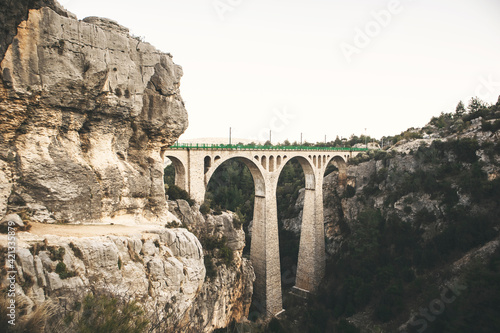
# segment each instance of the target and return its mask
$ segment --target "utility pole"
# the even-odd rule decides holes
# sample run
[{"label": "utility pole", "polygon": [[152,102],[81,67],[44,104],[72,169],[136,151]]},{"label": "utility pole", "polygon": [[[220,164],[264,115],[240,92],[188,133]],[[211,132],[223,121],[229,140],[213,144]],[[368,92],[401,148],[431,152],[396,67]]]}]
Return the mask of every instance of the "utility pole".
[{"label": "utility pole", "polygon": [[324,141],[326,145],[327,142],[327,136],[325,134],[325,138]]},{"label": "utility pole", "polygon": [[229,129],[229,145],[231,145],[231,126]]},{"label": "utility pole", "polygon": [[365,128],[365,148],[367,148],[367,128]]},{"label": "utility pole", "polygon": [[302,145],[302,134],[301,132],[300,139],[300,145]]}]

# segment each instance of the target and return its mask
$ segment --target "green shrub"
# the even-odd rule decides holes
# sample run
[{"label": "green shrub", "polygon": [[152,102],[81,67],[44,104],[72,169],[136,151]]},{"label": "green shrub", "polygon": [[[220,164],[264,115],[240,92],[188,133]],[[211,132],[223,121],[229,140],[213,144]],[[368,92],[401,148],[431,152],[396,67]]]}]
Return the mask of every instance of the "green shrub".
[{"label": "green shrub", "polygon": [[63,260],[63,259],[65,252],[65,248],[61,247],[57,249],[55,247],[51,246],[47,248],[50,254],[50,258],[54,261]]},{"label": "green shrub", "polygon": [[171,186],[175,184],[175,168],[173,164],[174,163],[170,163],[164,170],[164,184],[170,187]]},{"label": "green shrub", "polygon": [[206,215],[210,213],[210,203],[206,201],[201,205],[200,204],[200,208],[199,210],[201,214]]},{"label": "green shrub", "polygon": [[207,278],[211,280],[214,278],[215,278],[217,271],[215,266],[213,262],[212,256],[209,254],[205,254],[204,257],[204,263],[206,270],[206,274]]},{"label": "green shrub", "polygon": [[191,207],[194,203],[194,200],[190,198],[188,192],[175,185],[170,185],[167,190],[167,194],[169,198],[169,200],[177,200],[181,199],[182,200],[186,200],[189,204]]},{"label": "green shrub", "polygon": [[237,229],[241,229],[243,223],[241,221],[238,217],[234,217],[232,223],[234,228]]},{"label": "green shrub", "polygon": [[227,246],[227,239],[225,236],[221,238],[217,238],[216,236],[203,236],[199,238],[199,239],[203,249],[207,252],[213,252],[217,254],[217,258],[222,260],[226,265],[230,265],[234,258],[234,254],[232,250]]},{"label": "green shrub", "polygon": [[272,333],[286,333],[279,320],[275,317],[273,317],[269,323],[268,325],[267,332]]},{"label": "green shrub", "polygon": [[465,281],[459,283],[464,287],[457,296],[455,301],[447,305],[444,313],[436,317],[436,320],[428,323],[428,331],[433,332],[451,333],[460,332],[500,332],[500,247],[496,251],[485,263],[480,262],[474,263],[466,271]]},{"label": "green shrub", "polygon": [[357,327],[350,323],[346,320],[342,318],[336,326],[336,332],[341,333],[360,333],[360,331]]},{"label": "green shrub", "polygon": [[170,229],[175,228],[182,228],[189,229],[185,223],[183,222],[180,223],[176,221],[173,221],[168,224],[165,225],[165,227]]},{"label": "green shrub", "polygon": [[59,275],[61,279],[64,279],[72,277],[77,275],[76,272],[72,271],[68,271],[66,265],[65,266],[64,262],[59,262],[56,267],[55,272]]},{"label": "green shrub", "polygon": [[427,225],[436,221],[436,217],[434,213],[427,210],[429,209],[426,208],[422,208],[422,209],[418,211],[415,215],[415,222],[419,225]]},{"label": "green shrub", "polygon": [[491,122],[485,121],[483,119],[482,126],[482,130],[485,131],[497,132],[500,128],[500,119],[492,123]]},{"label": "green shrub", "polygon": [[219,256],[228,267],[232,262],[234,257],[234,253],[233,252],[229,247],[225,246],[219,250]]},{"label": "green shrub", "polygon": [[375,310],[375,317],[383,322],[386,322],[394,318],[398,314],[400,313],[403,307],[403,292],[401,284],[394,284],[385,289],[382,295],[378,305]]},{"label": "green shrub", "polygon": [[222,209],[220,205],[216,205],[216,207],[214,209],[213,214],[216,215],[221,215],[222,213]]}]

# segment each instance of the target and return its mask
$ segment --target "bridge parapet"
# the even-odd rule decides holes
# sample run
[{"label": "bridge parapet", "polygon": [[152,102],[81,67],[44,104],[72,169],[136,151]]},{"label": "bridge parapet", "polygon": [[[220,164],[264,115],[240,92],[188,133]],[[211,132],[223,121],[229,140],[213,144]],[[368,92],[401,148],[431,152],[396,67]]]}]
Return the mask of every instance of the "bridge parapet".
[{"label": "bridge parapet", "polygon": [[176,143],[167,149],[195,149],[204,150],[204,149],[211,150],[261,150],[298,151],[345,151],[349,152],[354,151],[359,152],[364,151],[368,151],[368,148],[339,147],[330,147],[308,146],[301,146],[265,145],[257,145],[223,144],[204,144],[192,143],[182,144]]}]

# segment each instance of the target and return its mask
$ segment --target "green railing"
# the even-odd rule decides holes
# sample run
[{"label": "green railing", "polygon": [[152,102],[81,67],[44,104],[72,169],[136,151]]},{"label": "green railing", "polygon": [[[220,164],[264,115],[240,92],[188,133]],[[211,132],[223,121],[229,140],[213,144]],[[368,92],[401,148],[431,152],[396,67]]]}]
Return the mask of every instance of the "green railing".
[{"label": "green railing", "polygon": [[206,149],[215,150],[279,150],[281,151],[286,150],[295,151],[299,150],[322,151],[367,151],[367,148],[338,147],[328,147],[306,146],[281,146],[257,145],[223,144],[205,144],[187,143],[181,144],[177,143],[168,148],[170,149],[193,149],[208,150]]}]

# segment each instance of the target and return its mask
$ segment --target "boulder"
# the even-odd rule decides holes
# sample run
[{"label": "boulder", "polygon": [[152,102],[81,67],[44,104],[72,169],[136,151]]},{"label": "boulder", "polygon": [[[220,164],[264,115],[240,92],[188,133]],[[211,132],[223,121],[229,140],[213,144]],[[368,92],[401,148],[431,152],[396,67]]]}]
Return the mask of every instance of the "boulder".
[{"label": "boulder", "polygon": [[25,225],[23,221],[19,215],[15,214],[9,214],[0,220],[0,231],[5,233],[9,231],[9,227],[19,228],[20,227],[24,227]]}]

